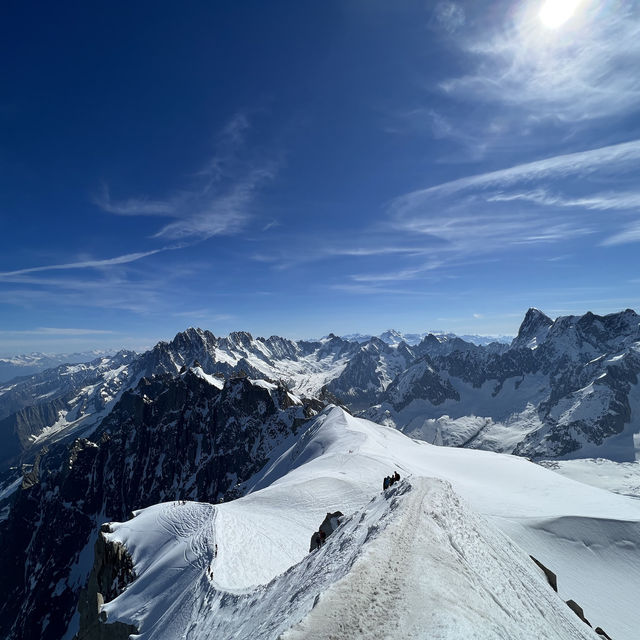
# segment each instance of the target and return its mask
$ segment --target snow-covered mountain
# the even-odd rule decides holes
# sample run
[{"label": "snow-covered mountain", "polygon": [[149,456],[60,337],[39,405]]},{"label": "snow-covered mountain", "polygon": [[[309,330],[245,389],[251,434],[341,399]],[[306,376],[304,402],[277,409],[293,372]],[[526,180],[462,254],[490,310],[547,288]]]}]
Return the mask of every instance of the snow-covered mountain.
[{"label": "snow-covered mountain", "polygon": [[[89,590],[79,621],[82,638],[97,638],[108,629],[137,633],[141,639],[208,638],[266,639],[411,637],[416,638],[544,638],[556,640],[598,637],[564,602],[571,599],[579,603],[589,621],[619,640],[633,640],[640,622],[635,595],[640,566],[636,550],[640,544],[640,505],[634,500],[571,481],[520,458],[486,452],[429,446],[331,407],[309,422],[295,443],[283,445],[269,463],[246,483],[247,496],[218,505],[173,501],[135,512],[132,520],[103,527],[93,573],[94,588]],[[328,512],[343,512],[342,522],[319,551],[309,552],[309,539]],[[381,493],[381,478],[397,468],[403,480]],[[529,553],[557,574],[557,594]],[[106,591],[107,597],[99,618],[97,603]]]},{"label": "snow-covered mountain", "polygon": [[363,342],[345,340],[332,334],[318,341],[294,341],[275,336],[266,339],[238,331],[218,338],[208,331],[191,328],[139,355],[127,351],[82,365],[65,365],[0,386],[0,469],[20,460],[32,462],[39,449],[55,440],[89,435],[125,390],[134,388],[142,377],[165,373],[172,375],[197,361],[207,375],[231,376],[242,372],[252,377],[281,382],[297,395],[335,401],[378,423],[383,423],[430,442],[503,451],[538,458],[561,457],[605,457],[617,460],[634,460],[640,445],[640,392],[636,383],[640,367],[639,317],[631,310],[600,317],[590,313],[553,320],[534,308],[527,312],[517,337],[509,345],[495,342],[483,347],[454,336],[428,334],[415,346],[402,341],[392,344],[376,337]]},{"label": "snow-covered mountain", "polygon": [[116,351],[110,350],[94,350],[86,352],[81,352],[66,354],[56,354],[36,352],[29,354],[24,354],[7,357],[0,357],[0,383],[5,382],[17,377],[30,375],[65,364],[73,364],[89,362],[101,357],[114,355]]},{"label": "snow-covered mountain", "polygon": [[[391,534],[422,539],[410,522],[424,523],[429,538],[440,541],[429,553],[479,587],[463,597],[474,604],[470,613],[445,601],[443,630],[462,629],[473,619],[495,619],[503,637],[524,637],[518,623],[502,618],[497,609],[514,606],[506,586],[495,591],[478,564],[456,566],[455,558],[487,558],[497,584],[521,585],[518,600],[528,602],[518,614],[542,637],[582,637],[556,595],[539,590],[540,570],[528,565],[530,553],[559,575],[561,596],[581,603],[588,616],[619,640],[636,624],[628,597],[634,587],[617,573],[640,577],[635,560],[624,553],[639,546],[637,500],[582,486],[526,460],[472,449],[490,449],[534,457],[607,456],[614,460],[633,460],[639,439],[637,377],[640,370],[638,316],[630,310],[604,317],[589,315],[552,320],[532,309],[512,344],[479,346],[459,338],[428,335],[416,345],[391,345],[375,337],[360,344],[331,335],[317,342],[255,337],[241,331],[223,338],[192,328],[142,354],[124,352],[83,365],[66,365],[0,386],[0,433],[5,468],[0,470],[0,601],[0,637],[52,640],[97,626],[97,593],[112,604],[103,609],[110,623],[120,619],[119,633],[156,634],[191,620],[193,638],[218,637],[270,637],[272,631],[302,638],[318,615],[329,617],[318,592],[342,594],[341,579],[351,592],[371,557],[373,576],[389,566],[381,554]],[[421,552],[403,546],[403,567],[420,566],[420,575],[404,569],[400,587],[435,599],[436,586],[416,577],[428,573]],[[317,554],[307,557],[309,540],[328,512],[345,513],[344,528]],[[378,496],[382,478],[396,469],[409,480],[387,502]],[[172,590],[175,606],[153,591],[155,581],[197,585],[193,594]],[[331,400],[397,428],[393,429],[351,417],[343,408],[322,409]],[[238,625],[246,606],[264,613],[265,626],[257,629],[251,621]],[[386,599],[380,602],[408,629],[416,620]],[[545,636],[535,610],[553,610],[554,630]],[[127,521],[132,511],[150,507],[128,524],[99,529],[104,521]],[[459,535],[461,521],[470,522],[478,545]],[[160,576],[149,567],[163,568],[167,550],[175,571]],[[602,483],[633,495],[632,482]],[[560,471],[585,475],[584,469],[560,465]],[[220,548],[219,565],[209,563],[216,543]],[[455,447],[434,447],[406,436]],[[335,632],[335,627],[321,627],[318,637]],[[213,569],[213,578],[191,571]],[[211,608],[213,618],[194,614]],[[418,624],[438,624],[438,616]]]},{"label": "snow-covered mountain", "polygon": [[368,342],[371,338],[375,337],[392,346],[396,346],[403,342],[410,346],[416,346],[427,336],[431,334],[443,340],[451,340],[455,338],[459,338],[467,342],[482,346],[490,344],[495,342],[500,343],[510,343],[514,337],[502,335],[497,336],[467,335],[458,335],[451,333],[435,330],[426,331],[421,333],[404,333],[393,329],[389,329],[377,336],[373,336],[370,334],[355,333],[342,336],[344,340],[361,343]]},{"label": "snow-covered mountain", "polygon": [[241,373],[254,377],[286,383],[296,393],[309,397],[319,395],[324,385],[342,372],[351,357],[361,348],[334,336],[320,342],[294,342],[280,337],[256,338],[245,332],[235,332],[224,338],[217,338],[208,331],[191,328],[179,334],[170,342],[160,342],[152,349],[140,355],[124,351],[110,358],[100,358],[88,364],[65,365],[0,386],[0,465],[14,464],[21,457],[29,462],[42,447],[56,440],[90,435],[100,420],[106,416],[124,391],[135,387],[143,376],[158,374],[174,374],[197,361],[207,374],[227,377]]},{"label": "snow-covered mountain", "polygon": [[196,367],[179,374],[142,378],[136,388],[123,394],[111,412],[88,439],[82,438],[68,445],[60,441],[41,451],[33,468],[0,496],[0,576],[0,636],[7,638],[35,638],[59,640],[65,632],[90,572],[95,537],[104,520],[127,518],[132,510],[167,500],[189,499],[213,502],[242,494],[239,484],[253,476],[267,463],[273,450],[290,442],[302,424],[322,406],[299,399],[281,386],[243,377],[221,381]]},{"label": "snow-covered mountain", "polygon": [[[620,461],[635,460],[640,453],[640,389],[637,384],[640,371],[640,317],[631,310],[605,316],[591,315],[561,317],[553,321],[538,310],[530,309],[518,334],[509,348],[477,347],[466,343],[447,351],[437,339],[428,337],[415,349],[425,355],[396,377],[380,397],[381,402],[362,413],[371,420],[397,427],[407,433],[431,442],[504,451],[537,458],[552,457],[606,457]],[[481,418],[474,421],[469,416]]]}]

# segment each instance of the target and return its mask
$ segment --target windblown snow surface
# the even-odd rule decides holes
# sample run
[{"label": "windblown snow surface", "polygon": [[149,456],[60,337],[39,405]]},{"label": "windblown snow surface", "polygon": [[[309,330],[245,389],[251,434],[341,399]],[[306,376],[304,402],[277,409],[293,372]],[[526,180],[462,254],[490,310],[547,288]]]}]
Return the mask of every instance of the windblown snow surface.
[{"label": "windblown snow surface", "polygon": [[[122,594],[102,607],[109,622],[118,620],[137,626],[143,639],[204,639],[330,638],[563,639],[598,638],[562,601],[571,598],[579,603],[594,626],[601,626],[616,640],[636,640],[640,619],[637,597],[640,583],[640,501],[579,483],[520,458],[483,451],[439,447],[409,439],[397,430],[352,417],[337,407],[329,407],[312,422],[308,430],[249,483],[249,495],[226,504],[165,503],[142,510],[129,522],[112,524],[108,537],[124,544],[132,555],[137,577]],[[310,538],[328,512],[343,511],[345,520],[320,550],[308,553]],[[559,596],[527,555],[534,555],[558,575]],[[404,480],[382,493],[382,478],[397,469]]]}]

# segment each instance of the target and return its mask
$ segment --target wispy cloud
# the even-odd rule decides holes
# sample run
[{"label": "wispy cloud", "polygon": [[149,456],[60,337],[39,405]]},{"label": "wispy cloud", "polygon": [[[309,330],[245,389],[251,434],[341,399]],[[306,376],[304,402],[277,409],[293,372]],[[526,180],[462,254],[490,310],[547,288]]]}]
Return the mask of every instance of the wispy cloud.
[{"label": "wispy cloud", "polygon": [[209,322],[222,322],[236,320],[236,316],[229,314],[222,314],[213,312],[208,309],[197,309],[192,311],[174,312],[172,315],[179,318],[189,318],[201,320],[206,320]]},{"label": "wispy cloud", "polygon": [[597,148],[590,150],[560,155],[487,173],[465,177],[420,190],[414,191],[395,200],[393,204],[394,210],[399,213],[411,208],[422,201],[436,197],[450,196],[471,189],[504,188],[520,183],[529,183],[546,178],[558,179],[576,175],[587,176],[596,172],[603,172],[611,173],[618,169],[629,170],[629,165],[640,161],[640,140],[634,140],[629,142]]},{"label": "wispy cloud", "polygon": [[[618,181],[635,183],[634,176],[640,166],[640,139],[630,142],[538,160],[491,172],[469,176],[411,192],[394,200],[390,205],[391,223],[397,229],[426,236],[431,239],[433,248],[441,252],[483,252],[513,245],[554,243],[596,233],[612,235],[605,245],[635,241],[635,228],[624,229],[619,235],[613,235],[612,229],[626,221],[585,216],[588,211],[619,210],[623,212],[634,211],[640,206],[640,190],[624,188],[616,192],[595,190],[591,193],[583,193],[608,176]],[[565,192],[572,189],[581,191],[580,196]]]},{"label": "wispy cloud", "polygon": [[434,292],[417,289],[405,289],[396,287],[382,286],[374,284],[362,283],[358,284],[340,283],[329,285],[329,289],[345,293],[357,295],[387,295],[410,296],[416,296],[425,297],[438,295]]},{"label": "wispy cloud", "polygon": [[400,270],[382,273],[358,274],[351,275],[350,279],[356,282],[363,283],[380,283],[411,280],[416,278],[430,271],[438,269],[443,264],[440,262],[431,262],[426,264]]},{"label": "wispy cloud", "polygon": [[448,139],[456,143],[464,149],[465,153],[445,156],[439,159],[439,162],[454,164],[464,162],[480,160],[485,154],[489,142],[486,131],[479,130],[477,126],[470,126],[467,121],[455,121],[430,106],[396,110],[385,114],[389,122],[384,128],[387,133],[413,136],[426,134],[436,140]]},{"label": "wispy cloud", "polygon": [[545,189],[541,188],[532,191],[516,193],[497,193],[486,198],[488,202],[510,202],[521,201],[535,203],[543,206],[576,207],[591,210],[633,210],[640,209],[640,191],[605,192],[595,193],[586,197],[569,198],[549,192]]},{"label": "wispy cloud", "polygon": [[636,3],[606,3],[593,1],[586,1],[571,21],[557,31],[545,29],[538,16],[540,2],[529,1],[523,4],[510,23],[507,15],[502,29],[474,37],[466,31],[458,42],[475,66],[474,72],[442,82],[441,87],[449,95],[521,108],[533,119],[549,118],[574,122],[628,112],[636,108],[640,95],[640,75],[629,72],[629,61],[640,56],[640,11]]},{"label": "wispy cloud", "polygon": [[92,198],[93,202],[103,210],[110,213],[123,216],[167,216],[171,217],[176,215],[179,205],[179,200],[153,200],[146,198],[131,198],[115,202],[112,199],[108,185],[103,184],[100,191]]},{"label": "wispy cloud", "polygon": [[257,191],[276,176],[280,164],[279,159],[256,159],[247,149],[246,139],[251,127],[247,114],[242,112],[234,115],[220,131],[216,140],[216,153],[191,178],[190,184],[165,198],[155,198],[147,196],[136,196],[114,201],[108,186],[104,185],[100,192],[92,201],[104,211],[117,215],[128,216],[150,216],[169,217],[175,219],[161,228],[151,237],[177,240],[200,241],[214,236],[235,234],[242,230],[253,215]]},{"label": "wispy cloud", "polygon": [[21,269],[5,272],[0,272],[0,279],[7,279],[16,276],[20,276],[32,273],[49,271],[87,269],[87,268],[100,269],[112,266],[130,263],[161,252],[173,249],[178,247],[165,247],[159,249],[143,252],[132,253],[112,258],[93,260],[86,260],[68,263],[38,266]]},{"label": "wispy cloud", "polygon": [[241,230],[251,217],[251,207],[257,190],[275,176],[275,167],[263,167],[251,171],[232,185],[223,193],[210,193],[210,188],[206,189],[204,193],[196,195],[185,209],[190,212],[161,228],[153,237],[177,240],[192,239],[206,239],[214,236],[235,234]]},{"label": "wispy cloud", "polygon": [[434,9],[432,19],[432,25],[436,27],[441,28],[452,34],[465,24],[465,13],[463,7],[458,3],[450,1],[442,1],[437,3]]},{"label": "wispy cloud", "polygon": [[612,246],[631,243],[640,242],[640,222],[635,223],[627,226],[621,231],[606,238],[601,244],[604,246]]}]

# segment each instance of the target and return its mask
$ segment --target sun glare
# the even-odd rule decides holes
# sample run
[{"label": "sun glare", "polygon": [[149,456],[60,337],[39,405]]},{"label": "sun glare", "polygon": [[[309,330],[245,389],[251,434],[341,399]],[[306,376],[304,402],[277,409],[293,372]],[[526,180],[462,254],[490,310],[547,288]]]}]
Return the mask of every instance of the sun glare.
[{"label": "sun glare", "polygon": [[582,0],[545,0],[539,13],[539,18],[545,27],[551,29],[557,29],[570,19],[578,6]]}]

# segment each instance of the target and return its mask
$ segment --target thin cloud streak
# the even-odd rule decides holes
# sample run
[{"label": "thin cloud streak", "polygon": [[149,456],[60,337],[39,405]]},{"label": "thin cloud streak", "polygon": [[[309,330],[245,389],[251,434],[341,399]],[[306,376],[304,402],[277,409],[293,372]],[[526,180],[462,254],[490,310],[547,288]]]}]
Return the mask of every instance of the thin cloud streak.
[{"label": "thin cloud streak", "polygon": [[428,264],[393,272],[372,274],[356,274],[349,276],[353,281],[361,283],[382,282],[387,282],[411,280],[428,272],[438,269],[443,264],[440,262],[433,262]]},{"label": "thin cloud streak", "polygon": [[9,278],[24,275],[31,273],[59,270],[83,269],[90,268],[97,269],[130,263],[161,252],[173,249],[178,247],[164,247],[164,248],[143,252],[127,254],[113,258],[98,260],[88,260],[71,263],[47,265],[22,269],[6,272],[0,272],[0,278]]},{"label": "thin cloud streak", "polygon": [[175,216],[179,205],[179,199],[174,199],[173,201],[153,200],[146,198],[131,198],[116,202],[112,200],[109,188],[105,183],[102,188],[100,193],[91,198],[93,203],[106,212],[122,216]]},{"label": "thin cloud streak", "polygon": [[523,182],[529,182],[545,178],[560,178],[578,175],[585,176],[601,170],[611,171],[615,167],[627,166],[628,164],[640,161],[640,139],[585,151],[557,156],[487,173],[461,178],[424,189],[411,192],[394,200],[391,205],[394,212],[401,214],[429,198],[436,198],[448,196],[471,189],[484,189],[490,187],[506,187]]},{"label": "thin cloud streak", "polygon": [[[436,256],[441,258],[444,254],[483,253],[520,245],[558,243],[597,233],[612,236],[602,244],[606,246],[637,241],[635,228],[624,229],[615,235],[615,226],[621,224],[620,219],[588,217],[586,212],[611,210],[634,211],[640,206],[640,192],[633,188],[615,192],[607,191],[568,196],[560,191],[573,187],[583,191],[595,182],[586,178],[596,176],[598,180],[611,176],[617,179],[632,179],[634,170],[640,166],[640,139],[629,142],[547,158],[495,171],[465,177],[409,193],[393,200],[388,208],[391,227],[412,234],[418,233],[429,239]],[[529,205],[548,208],[548,215],[543,216]],[[503,206],[520,203],[524,206]]]},{"label": "thin cloud streak", "polygon": [[636,192],[630,191],[596,193],[587,197],[573,198],[567,198],[560,195],[550,193],[542,188],[533,191],[516,193],[499,193],[486,197],[487,202],[509,202],[518,201],[529,202],[545,206],[572,207],[577,207],[590,210],[627,210],[640,209],[640,191]]},{"label": "thin cloud streak", "polygon": [[640,222],[635,222],[637,223],[628,226],[620,232],[613,235],[605,239],[601,244],[603,246],[614,246],[631,243],[640,242]]}]

